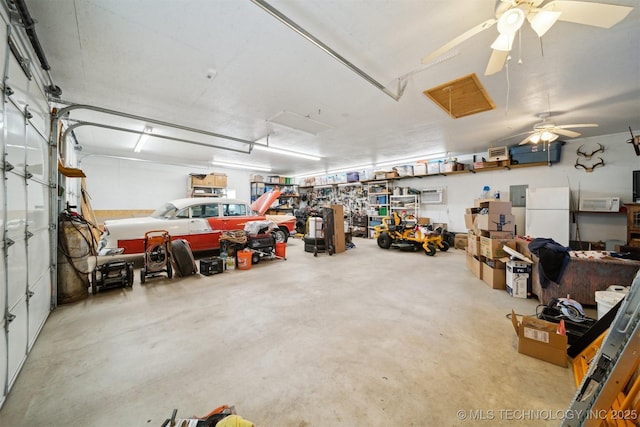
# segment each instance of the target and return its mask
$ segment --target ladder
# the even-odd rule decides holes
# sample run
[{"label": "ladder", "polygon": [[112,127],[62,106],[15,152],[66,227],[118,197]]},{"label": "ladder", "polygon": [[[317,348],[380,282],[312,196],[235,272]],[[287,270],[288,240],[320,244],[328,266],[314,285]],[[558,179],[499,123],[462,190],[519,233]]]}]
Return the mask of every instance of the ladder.
[{"label": "ladder", "polygon": [[[625,387],[633,375],[638,366],[638,355],[640,351],[640,271],[634,279],[630,290],[611,325],[603,341],[565,415],[562,425],[564,427],[600,426],[607,418],[624,418],[624,407],[612,414],[612,405],[620,393]],[[629,414],[637,414],[630,410]]]}]

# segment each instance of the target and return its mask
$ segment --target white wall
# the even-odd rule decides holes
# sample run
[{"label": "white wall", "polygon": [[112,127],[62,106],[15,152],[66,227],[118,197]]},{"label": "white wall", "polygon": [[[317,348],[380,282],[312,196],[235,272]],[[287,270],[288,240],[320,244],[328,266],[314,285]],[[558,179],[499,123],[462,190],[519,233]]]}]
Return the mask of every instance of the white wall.
[{"label": "white wall", "polygon": [[[630,137],[628,132],[601,137],[569,140],[563,147],[560,162],[547,166],[452,175],[405,179],[396,181],[396,185],[413,187],[419,189],[438,187],[445,188],[445,203],[441,205],[421,205],[421,215],[431,218],[432,222],[447,222],[450,231],[465,232],[465,228],[463,215],[467,207],[473,206],[473,199],[480,197],[483,187],[488,184],[492,191],[500,190],[502,200],[509,200],[509,187],[513,185],[527,185],[531,188],[569,186],[577,206],[578,197],[619,196],[624,203],[632,202],[632,171],[640,169],[640,157],[636,156],[632,146],[626,142]],[[611,214],[581,214],[577,217],[582,241],[626,240],[626,216]],[[589,152],[597,148],[598,142],[605,147],[604,153],[598,153],[593,157],[603,157],[606,166],[597,168],[591,173],[575,168],[577,148],[584,144],[583,151]],[[571,240],[575,240],[575,224],[572,224]],[[471,158],[458,158],[465,163],[469,163]],[[593,164],[581,158],[581,164]],[[478,155],[486,157],[486,152]],[[524,234],[524,230],[518,230],[520,234]]]},{"label": "white wall", "polygon": [[[527,185],[531,188],[570,186],[577,207],[578,196],[618,196],[627,203],[632,201],[632,170],[640,170],[640,157],[636,157],[631,144],[626,143],[630,136],[625,132],[601,137],[569,140],[562,148],[561,161],[548,166],[440,176],[429,176],[421,178],[408,178],[395,181],[395,186],[421,188],[445,187],[445,203],[441,205],[421,205],[421,216],[427,216],[434,222],[446,222],[450,231],[465,232],[464,217],[465,208],[473,206],[474,199],[479,197],[485,185],[491,186],[491,191],[500,190],[502,200],[509,200],[509,187],[513,185]],[[250,200],[250,171],[216,168],[211,170],[138,162],[94,156],[82,159],[80,167],[87,173],[87,189],[94,209],[154,209],[165,201],[187,196],[188,173],[204,173],[217,172],[226,173],[228,177],[228,189],[236,189],[238,199]],[[626,219],[625,215],[601,214],[582,214],[578,216],[581,239],[587,241],[626,240]],[[577,156],[576,149],[584,144],[584,151],[593,151],[599,142],[605,147],[605,152],[595,155],[604,159],[605,165],[590,173],[574,167]],[[468,163],[472,161],[471,156],[458,158],[460,162]],[[575,225],[573,225],[571,239],[575,240]],[[582,163],[591,164],[582,158]],[[487,153],[477,153],[481,157]]]},{"label": "white wall", "polygon": [[236,198],[249,201],[250,197],[250,171],[227,169],[218,167],[207,169],[143,162],[89,155],[85,158],[80,157],[81,161],[79,167],[87,174],[86,183],[87,191],[91,198],[92,207],[96,210],[135,209],[155,209],[167,201],[187,197],[188,193],[189,174],[223,173],[227,175],[227,189],[236,190]]}]

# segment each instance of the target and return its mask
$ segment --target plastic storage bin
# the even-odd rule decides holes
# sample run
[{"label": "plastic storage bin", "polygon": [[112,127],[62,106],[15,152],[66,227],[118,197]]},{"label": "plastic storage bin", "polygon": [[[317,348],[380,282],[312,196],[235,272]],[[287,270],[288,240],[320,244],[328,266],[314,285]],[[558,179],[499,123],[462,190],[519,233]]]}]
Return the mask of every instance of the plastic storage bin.
[{"label": "plastic storage bin", "polygon": [[509,148],[512,164],[520,164],[544,162],[550,161],[552,163],[560,162],[562,146],[566,143],[563,141],[556,141],[549,144],[545,144],[541,143],[537,144],[529,144],[513,146]]}]

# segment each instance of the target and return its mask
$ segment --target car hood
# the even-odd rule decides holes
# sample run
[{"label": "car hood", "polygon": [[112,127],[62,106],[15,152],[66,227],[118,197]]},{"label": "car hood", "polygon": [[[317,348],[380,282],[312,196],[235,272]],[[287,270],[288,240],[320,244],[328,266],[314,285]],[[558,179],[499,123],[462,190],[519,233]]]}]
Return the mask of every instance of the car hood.
[{"label": "car hood", "polygon": [[251,204],[251,209],[256,212],[263,216],[269,208],[278,198],[282,193],[281,191],[277,190],[271,190],[273,191],[266,192]]}]

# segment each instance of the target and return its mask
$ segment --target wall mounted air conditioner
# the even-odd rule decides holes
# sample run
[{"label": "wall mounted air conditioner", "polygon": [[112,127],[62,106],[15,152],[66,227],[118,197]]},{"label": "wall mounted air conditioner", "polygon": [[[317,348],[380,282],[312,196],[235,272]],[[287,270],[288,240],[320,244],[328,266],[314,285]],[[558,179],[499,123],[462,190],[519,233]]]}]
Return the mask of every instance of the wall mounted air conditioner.
[{"label": "wall mounted air conditioner", "polygon": [[502,146],[498,147],[490,147],[488,150],[488,160],[486,161],[499,161],[508,160],[509,158],[509,151],[507,146]]},{"label": "wall mounted air conditioner", "polygon": [[609,197],[593,198],[586,197],[588,198],[581,198],[579,206],[580,211],[607,212],[619,212],[620,208],[620,197]]},{"label": "wall mounted air conditioner", "polygon": [[428,204],[436,204],[443,203],[443,188],[434,188],[430,189],[423,189],[421,192],[421,203]]}]

